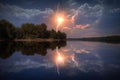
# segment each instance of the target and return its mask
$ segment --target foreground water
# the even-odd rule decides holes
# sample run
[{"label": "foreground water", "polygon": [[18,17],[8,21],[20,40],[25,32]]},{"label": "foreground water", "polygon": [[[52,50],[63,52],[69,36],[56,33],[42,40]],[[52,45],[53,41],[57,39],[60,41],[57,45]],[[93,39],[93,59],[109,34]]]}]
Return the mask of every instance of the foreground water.
[{"label": "foreground water", "polygon": [[102,43],[92,42],[68,41],[67,44],[64,42],[50,43],[46,42],[42,43],[34,42],[23,42],[25,43],[19,42],[1,42],[0,45],[0,80],[120,80],[120,44],[114,44]]}]

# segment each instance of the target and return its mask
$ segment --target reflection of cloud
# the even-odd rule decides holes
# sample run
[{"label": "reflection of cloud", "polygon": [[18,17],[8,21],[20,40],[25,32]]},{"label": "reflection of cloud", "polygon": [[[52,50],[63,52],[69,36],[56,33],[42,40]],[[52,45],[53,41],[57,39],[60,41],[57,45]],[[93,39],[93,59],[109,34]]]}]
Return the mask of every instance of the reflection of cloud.
[{"label": "reflection of cloud", "polygon": [[71,50],[69,49],[62,49],[63,52],[69,52]]},{"label": "reflection of cloud", "polygon": [[90,51],[83,49],[79,49],[81,50],[74,50],[75,53],[90,53]]},{"label": "reflection of cloud", "polygon": [[[81,50],[71,51],[73,50],[66,52],[64,53],[65,52],[61,52],[65,54],[64,55],[64,56],[66,59],[64,68],[65,66],[66,68],[72,70],[70,71],[74,71],[71,69],[77,69],[81,71],[86,73],[90,71],[99,72],[103,71],[104,70],[105,70],[104,64],[99,55],[100,54],[95,53],[91,53],[88,51],[84,49],[79,49]],[[115,64],[116,65],[112,64],[107,64],[110,68],[114,69],[118,69],[120,66]],[[81,53],[81,54],[77,54],[76,52]],[[72,54],[69,52],[74,52]],[[85,54],[82,54],[83,52]],[[65,50],[61,50],[63,51]],[[89,53],[91,54],[88,54]]]},{"label": "reflection of cloud", "polygon": [[77,49],[71,45],[70,46],[69,50],[68,48],[62,49],[62,51],[66,53],[67,52],[71,52],[69,51],[76,53],[90,53],[90,51],[86,49]]},{"label": "reflection of cloud", "polygon": [[[77,65],[76,67],[74,63],[69,61],[69,66],[68,64],[69,68],[76,68],[83,72],[87,72],[92,71],[99,72],[103,70],[104,68],[103,63],[98,53],[93,52],[94,49],[89,49],[92,47],[90,46],[88,47],[88,42],[86,45],[86,41],[84,45],[84,43],[77,42],[71,45],[71,43],[69,43],[70,45],[66,48],[72,51],[70,51],[66,52],[67,56],[69,56],[74,55],[74,59],[76,63],[77,61]],[[95,47],[97,46],[93,46],[93,48]],[[90,45],[92,44],[89,44],[89,46]],[[62,51],[64,51],[63,49]],[[78,49],[79,48],[81,49]]]},{"label": "reflection of cloud", "polygon": [[102,71],[103,69],[103,64],[101,60],[96,60],[94,61],[89,59],[87,60],[81,61],[79,66],[79,70],[85,72],[93,71],[98,72]]},{"label": "reflection of cloud", "polygon": [[[90,51],[85,49],[77,49],[73,46],[69,49],[64,49],[66,50],[62,49],[62,52],[66,54],[67,55],[63,55],[66,56],[67,59],[65,60],[67,60],[65,64],[67,65],[68,63],[69,65],[68,64],[69,68],[76,68],[77,67],[80,71],[87,72],[91,71],[92,70],[96,72],[101,72],[99,71],[103,70],[103,64],[101,60],[101,58],[98,58],[100,57],[96,54],[90,53]],[[92,57],[96,59],[94,60],[93,61],[90,57],[89,59],[89,56],[93,56]],[[71,55],[70,52],[73,52]],[[79,59],[77,56],[79,55]],[[88,57],[88,58],[84,58],[84,57]],[[81,54],[77,54],[78,53],[79,53]],[[83,54],[85,55],[80,55]],[[91,54],[88,54],[89,53]]]},{"label": "reflection of cloud", "polygon": [[[27,60],[22,61],[24,60],[12,62],[8,64],[3,64],[5,65],[1,64],[0,67],[3,66],[4,66],[1,70],[2,72],[17,72],[27,69],[34,69],[42,67],[49,68],[53,67],[53,64],[47,63],[46,62],[42,63],[35,61],[30,60],[32,59],[25,59]],[[6,69],[3,69],[4,68]],[[5,71],[3,71],[3,70],[4,70]]]}]

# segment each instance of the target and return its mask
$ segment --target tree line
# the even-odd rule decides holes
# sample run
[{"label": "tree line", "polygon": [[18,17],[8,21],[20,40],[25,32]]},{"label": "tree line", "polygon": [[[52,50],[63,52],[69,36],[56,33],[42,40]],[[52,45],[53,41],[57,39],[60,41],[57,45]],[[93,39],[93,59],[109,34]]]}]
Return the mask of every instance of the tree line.
[{"label": "tree line", "polygon": [[26,23],[21,25],[21,27],[17,27],[13,25],[13,24],[8,21],[4,19],[1,19],[0,22],[0,39],[28,39],[41,38],[46,39],[50,38],[57,39],[66,39],[66,34],[63,32],[59,32],[61,31],[56,32],[56,31],[52,29],[53,30],[47,30],[47,25],[44,23],[36,25],[37,24],[30,23]]},{"label": "tree line", "polygon": [[69,38],[66,40],[77,41],[88,41],[101,42],[109,43],[118,44],[120,43],[120,35],[112,35],[110,36],[97,37],[90,37],[86,38],[88,37],[84,38]]}]

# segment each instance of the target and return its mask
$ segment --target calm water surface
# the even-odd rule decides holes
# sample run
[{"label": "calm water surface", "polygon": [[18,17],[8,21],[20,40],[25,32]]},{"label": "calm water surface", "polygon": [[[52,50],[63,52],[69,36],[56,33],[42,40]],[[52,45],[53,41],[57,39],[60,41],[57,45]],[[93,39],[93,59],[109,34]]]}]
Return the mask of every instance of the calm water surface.
[{"label": "calm water surface", "polygon": [[120,80],[120,44],[110,44],[106,43],[92,42],[68,41],[67,43],[63,42],[59,43],[50,43],[26,42],[23,43],[21,42],[1,42],[0,45],[0,80]]}]

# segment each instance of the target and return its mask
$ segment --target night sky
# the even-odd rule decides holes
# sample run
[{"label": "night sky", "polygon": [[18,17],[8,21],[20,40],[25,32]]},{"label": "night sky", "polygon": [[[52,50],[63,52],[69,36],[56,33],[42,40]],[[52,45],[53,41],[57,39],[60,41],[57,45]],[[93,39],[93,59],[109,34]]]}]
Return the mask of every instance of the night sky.
[{"label": "night sky", "polygon": [[61,25],[65,28],[62,28],[58,29],[64,32],[69,36],[67,37],[87,37],[98,36],[115,35],[119,35],[120,33],[120,0],[0,0],[0,19],[4,19],[8,20],[16,26],[19,27],[24,23],[33,23],[35,24],[46,23],[49,29],[55,28],[55,25],[52,25],[51,20],[52,17],[58,8],[59,8],[60,11],[62,11],[66,12],[66,15],[68,19],[72,19],[74,15],[74,23],[70,22],[69,21],[69,25]]}]

